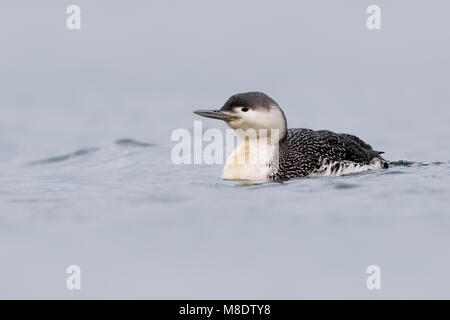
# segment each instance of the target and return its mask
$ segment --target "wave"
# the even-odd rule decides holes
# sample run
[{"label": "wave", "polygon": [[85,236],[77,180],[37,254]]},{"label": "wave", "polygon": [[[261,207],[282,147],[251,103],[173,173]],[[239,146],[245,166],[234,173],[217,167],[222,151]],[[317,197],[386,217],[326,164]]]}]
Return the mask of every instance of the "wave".
[{"label": "wave", "polygon": [[393,161],[389,162],[389,165],[392,167],[408,167],[417,166],[421,167],[428,166],[437,166],[444,165],[448,163],[450,163],[450,161],[444,162],[439,161],[428,163],[423,162],[419,162],[404,160],[396,160],[398,161]]},{"label": "wave", "polygon": [[71,153],[66,154],[58,156],[47,158],[35,161],[29,163],[29,165],[41,165],[55,163],[61,162],[74,158],[94,153],[100,150],[100,148],[83,148]]},{"label": "wave", "polygon": [[125,139],[120,139],[115,141],[116,144],[121,146],[132,147],[152,147],[157,145],[152,143],[143,142],[136,140],[128,138],[123,138]]},{"label": "wave", "polygon": [[[83,148],[78,150],[74,152],[42,159],[30,162],[28,165],[41,165],[57,163],[69,160],[75,158],[88,155],[99,151],[101,149],[96,147],[92,147],[90,148]],[[115,144],[122,147],[134,147],[143,148],[152,147],[156,146],[156,144],[144,142],[129,138],[125,138],[121,139],[115,140]]]}]

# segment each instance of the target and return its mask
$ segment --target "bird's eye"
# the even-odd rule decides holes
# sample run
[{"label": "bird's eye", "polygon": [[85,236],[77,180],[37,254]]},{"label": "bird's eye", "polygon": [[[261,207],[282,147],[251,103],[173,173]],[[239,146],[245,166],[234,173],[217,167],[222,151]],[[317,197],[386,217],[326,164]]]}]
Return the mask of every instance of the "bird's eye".
[{"label": "bird's eye", "polygon": [[244,106],[241,110],[244,112],[247,112],[249,109],[245,107]]}]

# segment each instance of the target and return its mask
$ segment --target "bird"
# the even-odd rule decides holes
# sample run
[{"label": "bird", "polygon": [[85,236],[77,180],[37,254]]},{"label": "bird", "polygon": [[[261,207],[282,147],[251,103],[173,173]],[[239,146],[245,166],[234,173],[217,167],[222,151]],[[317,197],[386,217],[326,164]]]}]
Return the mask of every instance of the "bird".
[{"label": "bird", "polygon": [[373,150],[371,146],[355,135],[342,133],[337,133],[327,130],[315,130],[303,128],[287,128],[286,116],[278,103],[263,92],[247,92],[233,95],[228,99],[220,110],[195,110],[195,114],[205,117],[225,121],[243,140],[230,155],[227,160],[223,169],[222,178],[226,180],[244,180],[255,181],[284,180],[322,176],[340,176],[360,172],[389,168],[388,162],[381,156],[384,152]]}]

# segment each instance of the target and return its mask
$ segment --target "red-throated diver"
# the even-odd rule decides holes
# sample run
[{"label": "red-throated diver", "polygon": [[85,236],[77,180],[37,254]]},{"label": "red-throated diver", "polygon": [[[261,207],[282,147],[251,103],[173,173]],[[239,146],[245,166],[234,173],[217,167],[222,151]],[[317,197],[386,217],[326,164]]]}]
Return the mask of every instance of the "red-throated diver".
[{"label": "red-throated diver", "polygon": [[[374,151],[372,147],[357,137],[349,134],[339,134],[325,130],[314,131],[309,129],[287,129],[287,123],[283,111],[275,101],[262,92],[248,92],[231,96],[220,110],[203,110],[193,111],[198,115],[210,118],[223,120],[240,134],[244,140],[229,157],[223,171],[223,178],[234,180],[278,180],[301,177],[322,176],[335,176],[390,167],[380,155],[384,152]],[[263,155],[260,147],[251,148],[263,145],[267,147]],[[275,142],[273,138],[273,129],[277,131]],[[262,132],[265,136],[265,142],[261,143]],[[240,157],[245,160],[240,162],[235,159]],[[256,162],[250,159],[259,158]],[[253,150],[258,150],[256,156]],[[254,134],[247,134],[250,130]]]}]

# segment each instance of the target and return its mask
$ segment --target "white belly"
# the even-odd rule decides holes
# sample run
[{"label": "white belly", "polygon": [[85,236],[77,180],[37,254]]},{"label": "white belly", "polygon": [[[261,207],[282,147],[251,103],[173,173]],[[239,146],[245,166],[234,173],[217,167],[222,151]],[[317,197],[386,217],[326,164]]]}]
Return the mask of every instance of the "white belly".
[{"label": "white belly", "polygon": [[264,181],[268,180],[268,176],[271,169],[269,165],[273,155],[273,147],[269,144],[259,145],[256,139],[256,142],[248,142],[246,143],[242,142],[232,153],[228,158],[224,168],[222,178],[229,180],[241,180]]}]

